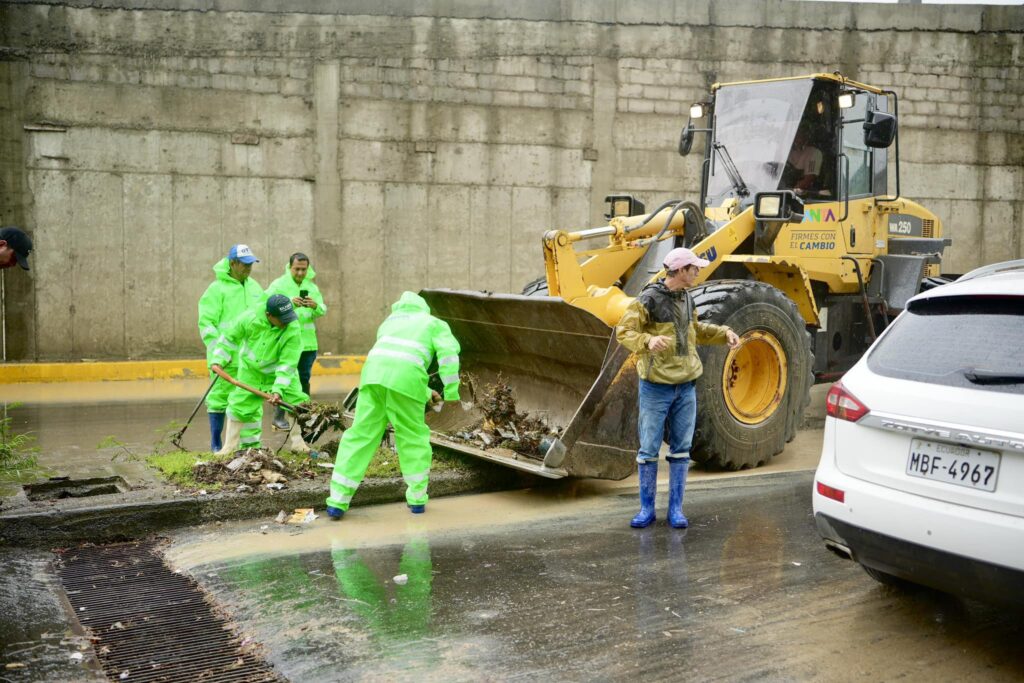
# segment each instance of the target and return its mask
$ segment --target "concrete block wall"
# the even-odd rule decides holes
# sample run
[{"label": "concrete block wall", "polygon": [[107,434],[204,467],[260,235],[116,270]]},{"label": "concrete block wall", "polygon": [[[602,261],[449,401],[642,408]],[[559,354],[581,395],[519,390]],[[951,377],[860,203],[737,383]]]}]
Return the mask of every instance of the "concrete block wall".
[{"label": "concrete block wall", "polygon": [[688,105],[703,96],[712,82],[834,71],[900,92],[903,193],[936,210],[954,241],[945,265],[950,273],[1023,254],[1024,132],[1020,70],[1024,9],[1017,7],[919,6],[744,0],[726,3],[707,0],[536,0],[440,3],[429,0],[294,0],[287,4],[257,0],[79,0],[74,2],[0,2],[0,202],[0,217],[28,226],[38,243],[32,274],[6,272],[8,359],[139,358],[200,355],[195,302],[211,278],[211,267],[233,242],[248,242],[262,259],[253,274],[265,286],[281,273],[292,250],[311,253],[330,311],[320,326],[322,350],[364,353],[389,305],[402,290],[433,286],[514,291],[543,272],[539,237],[551,227],[580,228],[600,224],[604,196],[613,191],[638,193],[651,207],[670,197],[694,196],[699,187],[699,159],[674,153]]}]

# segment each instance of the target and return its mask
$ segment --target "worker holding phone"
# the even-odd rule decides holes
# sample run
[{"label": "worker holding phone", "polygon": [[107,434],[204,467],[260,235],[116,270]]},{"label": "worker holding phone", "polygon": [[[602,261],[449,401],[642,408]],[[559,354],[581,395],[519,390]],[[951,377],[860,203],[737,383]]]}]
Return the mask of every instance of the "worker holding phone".
[{"label": "worker holding phone", "polygon": [[[301,333],[302,351],[297,368],[302,391],[309,396],[311,372],[318,350],[315,320],[325,314],[327,310],[318,286],[315,282],[316,274],[307,255],[299,251],[291,255],[284,274],[273,282],[267,290],[268,294],[280,293],[290,298],[297,314]],[[274,416],[272,424],[275,429],[288,430],[289,426],[283,409],[278,408]]]}]

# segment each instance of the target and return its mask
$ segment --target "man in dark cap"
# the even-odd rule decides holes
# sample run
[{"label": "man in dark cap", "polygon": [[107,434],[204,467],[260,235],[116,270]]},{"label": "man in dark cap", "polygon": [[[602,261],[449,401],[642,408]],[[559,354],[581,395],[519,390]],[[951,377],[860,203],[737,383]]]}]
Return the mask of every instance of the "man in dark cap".
[{"label": "man in dark cap", "polygon": [[0,269],[4,269],[18,265],[24,270],[30,270],[28,258],[33,248],[32,240],[19,228],[11,226],[0,228]]},{"label": "man in dark cap", "polygon": [[[282,401],[294,404],[306,402],[309,396],[301,390],[297,369],[302,347],[301,332],[296,313],[289,298],[275,293],[266,300],[265,311],[250,310],[230,324],[220,337],[211,354],[210,367],[228,367],[237,361],[238,373],[236,379],[270,395],[272,404],[277,405]],[[257,448],[261,446],[263,399],[240,387],[233,387],[227,401],[227,433],[220,454],[229,454],[239,448]],[[292,435],[291,450],[308,453],[308,448],[297,429]]]}]

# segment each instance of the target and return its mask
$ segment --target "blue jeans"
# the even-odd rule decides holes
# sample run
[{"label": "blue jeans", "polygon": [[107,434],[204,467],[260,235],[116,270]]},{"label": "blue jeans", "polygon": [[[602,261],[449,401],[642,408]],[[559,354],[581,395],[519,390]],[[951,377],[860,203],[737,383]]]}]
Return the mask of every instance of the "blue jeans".
[{"label": "blue jeans", "polygon": [[661,384],[639,379],[639,410],[638,429],[640,445],[637,458],[638,463],[656,461],[663,441],[667,441],[670,447],[670,458],[688,458],[696,423],[696,402],[695,381],[679,384]]},{"label": "blue jeans", "polygon": [[317,350],[312,350],[308,351],[302,351],[297,368],[302,389],[305,394],[310,395],[310,380],[312,367],[317,356]]}]

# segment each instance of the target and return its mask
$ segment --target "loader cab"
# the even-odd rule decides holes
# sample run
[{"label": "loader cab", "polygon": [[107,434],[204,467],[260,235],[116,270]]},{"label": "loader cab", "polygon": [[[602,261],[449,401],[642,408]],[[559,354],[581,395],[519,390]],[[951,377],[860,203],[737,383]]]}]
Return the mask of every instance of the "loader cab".
[{"label": "loader cab", "polygon": [[[833,78],[802,78],[720,85],[713,91],[711,101],[691,111],[691,120],[684,132],[680,147],[682,154],[688,130],[691,145],[693,132],[707,132],[702,179],[702,206],[718,207],[734,198],[742,208],[752,203],[757,192],[792,190],[806,203],[832,202],[887,194],[887,149],[868,145],[863,122],[875,112],[886,112],[886,96],[853,88]],[[708,128],[696,129],[693,123],[694,114],[700,114]]]}]

